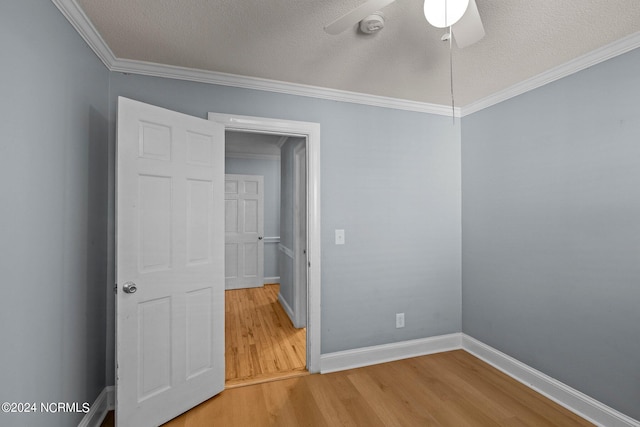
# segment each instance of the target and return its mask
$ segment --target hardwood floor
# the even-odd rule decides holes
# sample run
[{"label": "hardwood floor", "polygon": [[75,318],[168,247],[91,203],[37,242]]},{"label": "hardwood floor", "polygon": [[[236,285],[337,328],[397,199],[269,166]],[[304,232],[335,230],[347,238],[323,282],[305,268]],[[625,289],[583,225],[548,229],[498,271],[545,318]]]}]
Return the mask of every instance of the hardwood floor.
[{"label": "hardwood floor", "polygon": [[307,376],[228,390],[166,424],[165,427],[248,426],[451,426],[457,427],[472,426],[587,426],[591,424],[462,350],[459,350],[330,374]]},{"label": "hardwood floor", "polygon": [[306,367],[306,330],[294,328],[290,320],[277,299],[279,288],[279,284],[271,284],[263,287],[225,291],[225,332],[226,388],[271,380],[278,378],[295,376],[307,374]]},{"label": "hardwood floor", "polygon": [[[494,426],[511,427],[592,426],[588,422],[462,350],[452,351],[329,374],[307,376],[229,389],[165,424],[164,427],[247,426],[328,426],[440,426],[463,427]],[[109,427],[114,424],[102,424]]]}]

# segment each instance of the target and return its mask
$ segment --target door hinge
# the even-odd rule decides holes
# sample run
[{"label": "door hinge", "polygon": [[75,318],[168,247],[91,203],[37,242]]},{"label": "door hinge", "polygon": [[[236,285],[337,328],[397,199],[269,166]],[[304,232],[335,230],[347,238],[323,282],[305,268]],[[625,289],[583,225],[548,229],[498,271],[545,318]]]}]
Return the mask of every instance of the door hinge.
[{"label": "door hinge", "polygon": [[114,294],[117,294],[117,284],[115,284],[114,287]]}]

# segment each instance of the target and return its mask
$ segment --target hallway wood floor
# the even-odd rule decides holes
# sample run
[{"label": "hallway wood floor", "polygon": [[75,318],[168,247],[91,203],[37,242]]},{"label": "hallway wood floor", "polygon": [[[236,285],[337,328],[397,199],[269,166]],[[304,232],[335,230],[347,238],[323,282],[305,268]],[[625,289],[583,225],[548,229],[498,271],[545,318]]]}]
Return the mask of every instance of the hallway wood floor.
[{"label": "hallway wood floor", "polygon": [[279,284],[270,284],[260,288],[239,289],[225,291],[225,336],[226,388],[271,380],[277,378],[289,377],[307,374],[306,367],[306,329],[295,329],[277,299],[279,290]]},{"label": "hallway wood floor", "polygon": [[[484,426],[525,427],[592,426],[588,422],[473,356],[462,350],[458,350],[322,375],[311,375],[229,389],[165,424],[164,427],[207,427],[214,426],[237,427],[360,426],[366,427],[395,426],[475,427]],[[102,426],[113,427],[112,412]]]}]

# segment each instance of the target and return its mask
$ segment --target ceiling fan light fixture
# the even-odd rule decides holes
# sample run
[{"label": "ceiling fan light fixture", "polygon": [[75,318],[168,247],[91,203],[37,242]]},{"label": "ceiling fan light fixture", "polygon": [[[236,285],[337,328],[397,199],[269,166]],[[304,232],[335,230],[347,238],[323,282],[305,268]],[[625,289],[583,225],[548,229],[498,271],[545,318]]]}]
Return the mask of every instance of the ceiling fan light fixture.
[{"label": "ceiling fan light fixture", "polygon": [[461,19],[466,11],[469,4],[469,0],[425,0],[424,5],[424,15],[428,22],[433,26],[439,28],[445,28],[451,26]]}]

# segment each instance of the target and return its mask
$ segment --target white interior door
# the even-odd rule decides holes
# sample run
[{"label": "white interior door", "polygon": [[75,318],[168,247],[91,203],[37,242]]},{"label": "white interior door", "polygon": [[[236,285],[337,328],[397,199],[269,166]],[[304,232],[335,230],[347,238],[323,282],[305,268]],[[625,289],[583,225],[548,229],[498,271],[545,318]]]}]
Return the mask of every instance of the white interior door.
[{"label": "white interior door", "polygon": [[[118,108],[117,155],[117,289],[116,308],[117,336],[116,421],[118,426],[156,426],[171,419],[221,391],[224,387],[224,157],[224,127],[212,122],[119,97]],[[129,294],[123,289],[128,283]]]},{"label": "white interior door", "polygon": [[226,289],[233,289],[259,287],[264,286],[264,241],[263,237],[264,221],[264,176],[227,174],[225,178],[225,277]]}]

